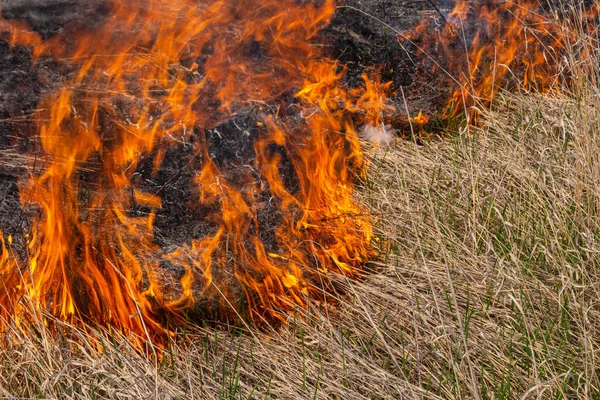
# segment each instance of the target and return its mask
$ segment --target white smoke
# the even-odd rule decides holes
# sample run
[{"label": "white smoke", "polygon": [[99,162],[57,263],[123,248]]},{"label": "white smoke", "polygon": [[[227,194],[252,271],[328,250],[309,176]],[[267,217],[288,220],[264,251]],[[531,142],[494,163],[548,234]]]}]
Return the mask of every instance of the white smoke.
[{"label": "white smoke", "polygon": [[384,144],[389,144],[393,140],[394,136],[393,130],[390,125],[381,125],[375,126],[369,125],[365,125],[362,130],[359,134],[359,137],[372,143],[381,145]]}]

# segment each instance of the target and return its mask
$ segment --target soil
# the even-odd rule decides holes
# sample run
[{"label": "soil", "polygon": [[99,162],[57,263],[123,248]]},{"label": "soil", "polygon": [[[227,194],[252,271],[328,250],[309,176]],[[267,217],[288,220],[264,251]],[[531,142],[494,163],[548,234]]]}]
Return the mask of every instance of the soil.
[{"label": "soil", "polygon": [[84,27],[88,29],[95,24],[100,23],[110,10],[102,0],[0,0],[0,8],[3,18],[8,19],[18,19],[26,21],[33,30],[37,32],[44,38],[48,38],[55,34],[68,25],[69,29],[76,29],[80,27]]},{"label": "soil", "polygon": [[[361,76],[366,70],[375,69],[380,72],[382,82],[393,81],[391,93],[400,93],[401,88],[409,98],[409,109],[412,115],[413,111],[437,109],[438,103],[448,97],[447,93],[436,90],[434,84],[424,86],[420,75],[424,72],[419,69],[420,65],[414,49],[403,45],[398,39],[401,35],[408,33],[426,16],[437,17],[436,7],[442,7],[446,11],[444,5],[437,1],[433,2],[426,0],[417,1],[411,0],[404,1],[388,0],[369,1],[361,0],[348,0],[339,10],[331,24],[323,33],[330,48],[332,56],[348,68],[346,78],[349,86],[361,85],[362,80]],[[398,105],[403,103],[398,97],[390,100]],[[403,105],[400,109],[406,109]]]}]

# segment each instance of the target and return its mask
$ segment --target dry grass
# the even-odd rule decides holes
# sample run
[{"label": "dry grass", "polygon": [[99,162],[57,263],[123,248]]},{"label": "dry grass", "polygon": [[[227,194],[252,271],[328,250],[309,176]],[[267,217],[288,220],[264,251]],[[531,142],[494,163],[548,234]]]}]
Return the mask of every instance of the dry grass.
[{"label": "dry grass", "polygon": [[287,325],[271,332],[250,332],[201,328],[181,336],[160,362],[150,361],[130,348],[126,340],[104,333],[95,333],[103,342],[102,354],[72,326],[63,328],[70,334],[51,339],[40,328],[37,335],[15,335],[13,345],[0,351],[0,396],[34,398],[170,398],[385,399],[416,398],[600,398],[600,278],[600,110],[597,105],[564,97],[546,98],[530,96],[505,95],[497,100],[494,110],[485,113],[482,127],[421,146],[405,141],[369,150],[372,160],[369,178],[359,194],[379,218],[381,259],[375,263],[379,270],[359,282],[347,282],[341,305],[327,310],[316,307],[300,314]]}]

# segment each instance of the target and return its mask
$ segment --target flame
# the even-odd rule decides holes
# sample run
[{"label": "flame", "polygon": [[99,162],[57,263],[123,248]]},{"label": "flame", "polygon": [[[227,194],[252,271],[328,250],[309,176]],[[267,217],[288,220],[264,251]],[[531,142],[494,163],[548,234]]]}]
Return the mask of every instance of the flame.
[{"label": "flame", "polygon": [[[23,321],[22,298],[29,297],[38,309],[63,321],[104,324],[155,340],[168,331],[169,321],[183,322],[189,312],[209,301],[221,318],[235,318],[239,312],[239,293],[243,293],[245,314],[260,321],[284,321],[295,307],[306,307],[310,298],[322,300],[328,290],[323,278],[336,274],[357,276],[361,264],[373,255],[371,217],[354,198],[354,180],[365,170],[355,126],[381,124],[386,107],[386,85],[365,74],[363,88],[348,90],[343,85],[344,70],[311,45],[311,39],[329,22],[336,8],[333,0],[321,1],[320,5],[292,0],[248,0],[244,2],[175,0],[110,1],[105,19],[93,26],[73,26],[45,41],[21,22],[0,20],[0,33],[13,45],[30,47],[35,60],[56,59],[73,73],[42,98],[36,126],[46,159],[43,172],[20,181],[21,202],[40,205],[41,214],[33,219],[26,257],[22,261],[11,248],[12,238],[1,242],[0,271],[4,285],[0,297],[2,321]],[[152,176],[158,173],[168,150],[182,143],[191,143],[198,164],[192,184],[195,201],[188,207],[212,210],[206,217],[217,228],[204,236],[182,243],[174,250],[161,247],[156,241],[154,229],[164,198],[138,184],[135,172],[145,158],[152,157]],[[281,103],[277,111],[262,110],[258,115],[254,164],[232,182],[210,153],[207,131],[255,104]],[[280,218],[274,231],[276,247],[261,240],[258,218],[267,197],[276,204]],[[291,93],[303,119],[287,113],[284,94]],[[292,188],[282,175],[285,160],[298,183]],[[140,215],[131,212],[135,206],[148,210]],[[177,266],[177,274],[163,265]]]},{"label": "flame", "polygon": [[[399,41],[414,45],[428,77],[433,73],[446,77],[447,85],[454,88],[446,103],[444,114],[448,118],[462,111],[478,105],[488,106],[500,89],[522,88],[542,92],[560,88],[561,78],[567,75],[568,66],[563,62],[564,52],[572,43],[578,43],[584,52],[587,46],[581,44],[580,31],[576,28],[572,29],[555,15],[543,9],[540,3],[533,0],[474,2],[458,0],[451,11],[443,17],[441,25],[436,27],[436,18],[425,17],[416,28],[399,37]],[[594,6],[578,16],[577,26],[586,26],[590,34],[597,25],[594,21],[600,11],[600,7]]]},{"label": "flame", "polygon": [[412,123],[413,122],[420,127],[421,127],[429,122],[429,117],[425,115],[424,115],[422,110],[420,110],[418,114],[412,119]]}]

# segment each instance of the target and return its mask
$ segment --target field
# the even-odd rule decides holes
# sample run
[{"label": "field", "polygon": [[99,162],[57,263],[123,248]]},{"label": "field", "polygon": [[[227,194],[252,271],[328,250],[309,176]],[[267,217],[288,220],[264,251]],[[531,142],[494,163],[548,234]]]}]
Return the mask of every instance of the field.
[{"label": "field", "polygon": [[273,330],[194,328],[178,337],[160,361],[150,361],[135,351],[126,341],[107,332],[94,332],[103,347],[101,355],[85,333],[67,325],[68,336],[49,337],[41,326],[34,336],[14,333],[15,344],[0,352],[0,388],[2,396],[34,398],[279,398],[283,399],[438,398],[597,398],[599,394],[600,299],[598,223],[600,200],[597,183],[600,178],[599,103],[567,97],[501,94],[491,110],[484,113],[481,127],[454,133],[445,140],[433,139],[420,146],[407,140],[368,150],[371,168],[359,194],[378,217],[379,259],[361,282],[346,281],[336,308],[315,307],[298,313],[287,325]]},{"label": "field", "polygon": [[336,305],[311,304],[306,310],[298,309],[285,325],[266,330],[243,324],[232,326],[192,326],[180,332],[164,350],[148,346],[144,355],[116,332],[76,327],[56,320],[58,334],[49,334],[37,312],[31,312],[33,329],[9,331],[6,346],[0,350],[0,398],[122,399],[135,398],[193,399],[427,399],[600,398],[600,144],[600,72],[597,52],[581,57],[572,53],[568,59],[575,87],[543,94],[500,91],[490,106],[480,109],[477,126],[465,125],[459,115],[443,135],[420,135],[379,145],[363,143],[369,169],[355,196],[376,216],[376,247],[379,255],[366,268],[360,280],[338,277]]}]

